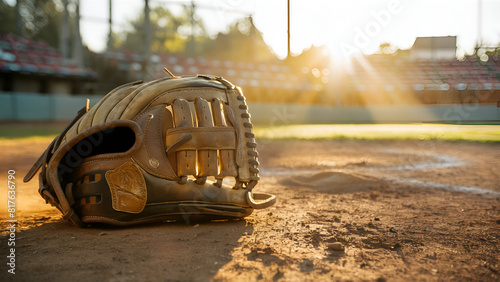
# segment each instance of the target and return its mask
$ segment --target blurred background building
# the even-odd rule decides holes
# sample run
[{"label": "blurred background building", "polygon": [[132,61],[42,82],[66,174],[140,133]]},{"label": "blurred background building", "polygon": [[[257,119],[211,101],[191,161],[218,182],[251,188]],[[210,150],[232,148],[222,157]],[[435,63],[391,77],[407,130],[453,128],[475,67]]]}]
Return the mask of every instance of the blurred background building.
[{"label": "blurred background building", "polygon": [[445,37],[420,37],[416,38],[415,42],[410,50],[410,55],[411,59],[415,60],[419,59],[436,60],[456,60],[457,42],[457,36],[447,36]]}]

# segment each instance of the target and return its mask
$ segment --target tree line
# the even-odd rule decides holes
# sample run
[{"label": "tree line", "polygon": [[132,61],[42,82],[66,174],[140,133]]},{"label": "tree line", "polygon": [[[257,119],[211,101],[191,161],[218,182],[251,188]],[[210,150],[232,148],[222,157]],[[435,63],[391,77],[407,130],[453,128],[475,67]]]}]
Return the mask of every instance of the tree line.
[{"label": "tree line", "polygon": [[[214,36],[210,36],[207,32],[203,21],[196,13],[195,6],[185,5],[180,14],[174,14],[167,7],[161,6],[153,7],[150,12],[150,22],[152,34],[151,47],[151,52],[161,54],[174,54],[188,57],[203,56],[208,58],[244,61],[250,58],[256,62],[266,62],[277,58],[264,41],[261,34],[253,24],[251,17],[242,18],[230,25],[227,32],[221,32]],[[15,7],[2,0],[0,4],[0,16],[2,24],[0,24],[0,33],[6,34],[11,33],[39,41],[44,41],[53,47],[58,48],[61,25],[61,17],[64,7],[60,0],[22,0],[17,11]],[[112,51],[124,50],[136,53],[142,53],[144,49],[144,11],[142,11],[127,24],[128,28],[112,33],[113,40]],[[72,18],[77,17],[74,13],[73,3],[69,2],[68,9]],[[70,20],[70,33],[74,33],[74,22]]]}]

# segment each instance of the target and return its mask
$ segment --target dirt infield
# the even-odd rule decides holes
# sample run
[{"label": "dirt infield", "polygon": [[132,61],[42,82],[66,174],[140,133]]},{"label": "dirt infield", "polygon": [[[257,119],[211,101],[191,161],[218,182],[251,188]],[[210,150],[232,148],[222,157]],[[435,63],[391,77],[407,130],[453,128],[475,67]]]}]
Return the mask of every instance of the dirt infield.
[{"label": "dirt infield", "polygon": [[[500,281],[500,166],[500,145],[471,143],[428,141],[266,141],[259,143],[262,178],[256,190],[277,194],[278,202],[272,208],[255,212],[245,220],[214,222],[165,223],[127,228],[97,227],[80,229],[60,219],[59,212],[45,203],[37,194],[37,180],[23,185],[20,180],[51,140],[43,139],[1,140],[0,147],[2,158],[0,163],[2,235],[0,242],[0,280],[12,279],[22,281],[159,281],[182,280],[206,281],[211,280],[251,281],[332,280],[471,280]],[[18,231],[15,235],[15,275],[8,273],[9,233],[6,229],[7,203],[7,170],[16,170]]]}]

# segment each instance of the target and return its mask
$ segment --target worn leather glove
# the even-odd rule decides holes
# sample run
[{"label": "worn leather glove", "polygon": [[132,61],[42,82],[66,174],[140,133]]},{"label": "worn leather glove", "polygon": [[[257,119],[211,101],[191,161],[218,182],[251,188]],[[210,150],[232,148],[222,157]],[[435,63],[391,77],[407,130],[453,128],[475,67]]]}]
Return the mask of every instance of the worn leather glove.
[{"label": "worn leather glove", "polygon": [[23,180],[28,182],[41,167],[39,193],[46,201],[59,209],[65,218],[79,226],[85,226],[91,223],[103,223],[115,225],[129,225],[147,222],[171,220],[189,220],[195,217],[214,219],[241,218],[249,215],[253,210],[271,206],[276,200],[274,195],[252,192],[259,179],[258,155],[247,104],[241,90],[221,77],[199,75],[195,77],[169,77],[149,82],[136,82],[123,85],[113,90],[91,109],[84,107],[77,116],[49,146]]}]

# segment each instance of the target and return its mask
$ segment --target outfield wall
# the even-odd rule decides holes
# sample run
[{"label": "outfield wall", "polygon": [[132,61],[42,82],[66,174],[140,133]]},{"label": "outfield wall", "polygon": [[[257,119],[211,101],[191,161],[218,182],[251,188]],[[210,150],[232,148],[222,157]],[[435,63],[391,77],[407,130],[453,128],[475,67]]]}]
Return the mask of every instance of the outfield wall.
[{"label": "outfield wall", "polygon": [[0,93],[0,120],[35,121],[57,121],[70,120],[74,118],[79,110],[86,105],[86,98],[90,99],[90,106],[94,105],[104,96],[82,96],[56,95],[58,94],[48,95],[32,93]]},{"label": "outfield wall", "polygon": [[[430,105],[374,106],[367,107],[361,106],[348,106],[342,107],[336,106],[269,104],[249,104],[253,123],[271,126],[304,123],[395,123],[418,122],[449,122],[500,121],[500,108],[495,105],[480,105],[476,104],[466,105]],[[103,96],[84,96],[50,95],[27,93],[0,93],[0,120],[31,121],[60,121],[73,119],[78,110],[85,106],[86,98],[90,98],[90,106],[95,105]]]}]

